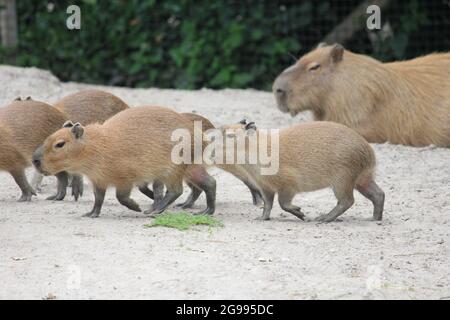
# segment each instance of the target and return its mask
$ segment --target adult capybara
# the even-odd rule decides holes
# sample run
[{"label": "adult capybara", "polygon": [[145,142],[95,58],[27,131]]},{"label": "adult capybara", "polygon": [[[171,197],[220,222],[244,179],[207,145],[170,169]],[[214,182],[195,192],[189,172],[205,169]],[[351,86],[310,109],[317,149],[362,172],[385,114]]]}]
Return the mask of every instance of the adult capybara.
[{"label": "adult capybara", "polygon": [[[33,161],[36,168],[43,174],[52,174],[63,171],[85,175],[93,182],[95,194],[95,203],[93,209],[85,216],[98,217],[102,207],[106,190],[110,186],[116,187],[116,197],[121,204],[132,210],[140,211],[139,205],[129,197],[134,185],[141,186],[154,181],[158,181],[167,187],[167,191],[163,199],[144,213],[159,213],[163,211],[182,194],[183,189],[182,184],[185,177],[199,188],[206,192],[208,204],[214,205],[215,199],[215,180],[213,189],[205,176],[195,171],[196,165],[183,163],[177,164],[172,160],[172,150],[176,144],[172,139],[172,134],[175,130],[186,129],[192,137],[192,125],[190,121],[178,113],[169,109],[161,107],[138,107],[125,110],[106,121],[103,125],[97,124],[92,124],[85,127],[78,123],[58,131],[46,139],[43,145],[34,152]],[[213,207],[207,208],[208,213],[215,211]]]},{"label": "adult capybara", "polygon": [[[278,138],[279,160],[278,170],[273,174],[262,174],[261,167],[261,162],[236,164],[235,167],[241,169],[241,176],[252,181],[260,189],[264,202],[263,220],[269,220],[275,194],[278,194],[278,200],[282,209],[303,220],[304,216],[300,208],[291,203],[296,194],[302,192],[308,192],[326,188],[332,189],[338,201],[336,206],[329,213],[318,217],[319,221],[330,222],[336,219],[353,205],[354,201],[353,192],[355,188],[374,204],[373,218],[381,221],[384,203],[384,194],[374,181],[374,173],[376,161],[374,151],[364,138],[349,128],[337,123],[320,121],[296,125],[280,130]],[[272,143],[266,146],[262,142],[272,139],[266,131],[258,130],[253,122],[242,123],[221,127],[222,136],[239,138],[240,133],[245,140],[243,144],[233,144],[234,152],[240,152],[250,157],[250,146],[252,137],[257,141],[258,149],[268,148],[268,153],[273,153]],[[223,141],[224,153],[226,152],[226,143]]]},{"label": "adult capybara", "polygon": [[[51,106],[47,104],[29,99],[23,100],[18,99],[4,107],[0,108],[0,170],[9,172],[21,189],[22,195],[19,201],[30,201],[35,192],[28,182],[25,173],[25,169],[31,165],[33,151],[42,144],[47,137],[59,129],[66,120],[65,115]],[[62,177],[58,174],[58,188],[62,187],[61,182]]]},{"label": "adult capybara", "polygon": [[293,66],[283,71],[274,82],[273,89],[279,109],[284,112],[288,112],[293,116],[302,111],[309,110],[314,114],[315,119],[341,123],[356,130],[370,142],[379,143],[387,142],[415,146],[424,146],[432,144],[450,148],[450,53],[440,54],[433,54],[407,61],[388,63],[382,63],[365,55],[356,54],[344,49],[341,45],[321,46],[305,55]]},{"label": "adult capybara", "polygon": [[[86,125],[93,123],[102,123],[116,114],[130,107],[117,96],[105,91],[89,89],[80,91],[66,96],[54,104],[54,107],[67,116],[72,122],[79,123]],[[83,182],[82,177],[75,175],[72,182],[72,192],[77,201],[78,195],[82,195],[83,191]],[[32,186],[39,191],[43,176],[39,174],[35,174],[32,181]],[[61,187],[57,194],[49,198],[51,200],[63,200],[67,191]]]},{"label": "adult capybara", "polygon": [[79,92],[69,95],[58,101],[54,105],[58,110],[66,114],[71,121],[75,123],[79,123],[85,126],[92,123],[103,123],[111,117],[124,110],[130,107],[122,100],[118,97],[110,93],[99,90],[84,90]]}]

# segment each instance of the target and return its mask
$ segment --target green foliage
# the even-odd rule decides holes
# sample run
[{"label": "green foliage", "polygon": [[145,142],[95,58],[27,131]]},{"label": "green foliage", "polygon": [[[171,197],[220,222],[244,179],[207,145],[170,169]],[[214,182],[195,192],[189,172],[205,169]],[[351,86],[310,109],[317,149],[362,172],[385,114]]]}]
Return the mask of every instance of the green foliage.
[{"label": "green foliage", "polygon": [[143,225],[146,227],[161,227],[175,228],[182,231],[187,230],[192,226],[201,225],[206,225],[212,227],[219,227],[224,225],[212,216],[206,215],[193,215],[189,213],[185,212],[180,212],[178,213],[167,213],[157,216],[151,224]]},{"label": "green foliage", "polygon": [[[138,87],[172,87],[190,89],[205,87],[216,88],[245,88],[270,89],[274,77],[282,70],[293,62],[291,55],[298,56],[308,51],[318,43],[359,4],[360,0],[337,1],[289,0],[272,1],[266,0],[225,0],[221,1],[201,0],[122,0],[105,1],[93,0],[19,0],[17,4],[19,24],[19,47],[14,53],[0,49],[0,63],[12,63],[22,66],[34,66],[50,70],[63,80]],[[424,48],[414,40],[423,38],[430,39],[430,34],[436,35],[436,29],[431,28],[431,22],[435,22],[448,29],[448,20],[443,9],[434,2],[399,0],[391,3],[382,13],[383,23],[389,21],[393,29],[392,35],[387,38],[380,37],[377,41],[369,41],[366,30],[361,30],[345,46],[354,51],[371,54],[384,60],[400,59],[436,50],[448,49],[449,40],[441,39]],[[80,31],[66,29],[67,7],[73,4],[79,5],[82,13]]]}]

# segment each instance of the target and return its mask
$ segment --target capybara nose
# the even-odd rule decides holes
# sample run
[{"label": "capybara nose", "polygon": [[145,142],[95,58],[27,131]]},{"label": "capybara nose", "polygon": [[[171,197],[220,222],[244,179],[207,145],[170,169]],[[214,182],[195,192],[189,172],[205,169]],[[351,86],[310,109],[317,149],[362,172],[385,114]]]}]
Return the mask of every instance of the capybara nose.
[{"label": "capybara nose", "polygon": [[285,79],[281,76],[279,76],[274,82],[273,87],[273,91],[277,98],[284,98],[287,92],[287,84]]},{"label": "capybara nose", "polygon": [[35,158],[32,160],[33,165],[37,168],[39,168],[41,164],[41,161],[39,159]]},{"label": "capybara nose", "polygon": [[276,95],[280,97],[283,97],[286,93],[286,91],[284,89],[278,88],[276,90]]}]

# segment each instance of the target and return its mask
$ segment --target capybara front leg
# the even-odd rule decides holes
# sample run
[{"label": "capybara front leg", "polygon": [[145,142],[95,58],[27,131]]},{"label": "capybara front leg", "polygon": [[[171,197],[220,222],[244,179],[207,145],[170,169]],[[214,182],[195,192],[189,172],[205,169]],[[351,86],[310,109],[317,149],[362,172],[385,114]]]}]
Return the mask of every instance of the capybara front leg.
[{"label": "capybara front leg", "polygon": [[202,192],[202,190],[191,183],[188,183],[189,188],[190,186],[191,192],[185,202],[177,204],[176,207],[181,207],[179,208],[185,209],[192,208],[196,200],[198,199]]},{"label": "capybara front leg", "polygon": [[163,199],[156,204],[154,203],[151,209],[144,211],[144,214],[159,214],[161,213],[180,196],[183,192],[182,185],[182,181],[179,181],[179,183],[175,185],[167,185],[167,191]]},{"label": "capybara front leg", "polygon": [[69,175],[64,171],[57,174],[56,177],[58,180],[56,192],[56,194],[47,198],[47,200],[51,200],[62,201],[66,196],[67,187],[69,184]]},{"label": "capybara front leg", "polygon": [[149,187],[145,184],[138,186],[139,191],[143,194],[145,195],[149,198],[153,200],[154,200],[154,192],[148,188]]},{"label": "capybara front leg", "polygon": [[116,190],[116,198],[118,199],[119,203],[123,205],[131,210],[138,212],[142,212],[138,204],[132,199],[130,197],[131,192],[132,188],[127,188],[120,190]]},{"label": "capybara front leg", "polygon": [[37,171],[36,170],[33,174],[31,185],[33,189],[40,193],[42,190],[42,182],[44,177],[45,176]]},{"label": "capybara front leg", "polygon": [[83,197],[84,187],[83,177],[80,175],[73,175],[72,178],[71,189],[72,187],[72,195],[75,199],[75,201],[78,201],[79,197]]},{"label": "capybara front leg", "polygon": [[267,221],[265,220],[270,220],[270,214],[273,206],[274,196],[275,195],[273,192],[269,191],[262,191],[262,195],[264,202],[264,207],[262,216],[259,218],[258,219],[258,220],[262,220]]},{"label": "capybara front leg", "polygon": [[164,197],[164,183],[160,182],[162,181],[155,180],[153,183],[154,199],[154,204],[152,205],[156,206],[159,202],[161,202]]},{"label": "capybara front leg", "polygon": [[257,206],[261,206],[264,202],[260,192],[253,186],[253,184],[247,181],[243,181],[243,183],[247,186],[251,193],[252,197],[253,205]]},{"label": "capybara front leg", "polygon": [[294,195],[290,193],[284,192],[280,192],[278,195],[278,200],[281,208],[286,211],[292,214],[298,218],[304,221],[305,219],[305,215],[301,212],[301,208],[292,204],[291,202],[294,197]]},{"label": "capybara front leg", "polygon": [[99,187],[94,185],[94,189],[95,201],[93,209],[88,213],[84,215],[86,217],[97,218],[100,214],[104,200],[106,189],[102,188]]},{"label": "capybara front leg", "polygon": [[21,170],[17,170],[10,172],[16,182],[20,188],[22,192],[21,198],[17,201],[22,202],[26,202],[31,201],[32,196],[36,194],[32,187],[29,184],[24,171],[22,168]]},{"label": "capybara front leg", "polygon": [[374,207],[373,215],[373,219],[377,221],[381,221],[382,220],[384,205],[385,197],[384,193],[374,181],[370,181],[368,184],[362,185],[357,185],[357,190],[364,196],[372,202]]},{"label": "capybara front leg", "polygon": [[204,191],[206,196],[207,208],[204,210],[200,212],[196,213],[197,214],[212,215],[213,214],[215,210],[216,192],[216,180],[205,171],[203,176],[202,174],[202,180],[197,180],[196,182],[199,188]]}]

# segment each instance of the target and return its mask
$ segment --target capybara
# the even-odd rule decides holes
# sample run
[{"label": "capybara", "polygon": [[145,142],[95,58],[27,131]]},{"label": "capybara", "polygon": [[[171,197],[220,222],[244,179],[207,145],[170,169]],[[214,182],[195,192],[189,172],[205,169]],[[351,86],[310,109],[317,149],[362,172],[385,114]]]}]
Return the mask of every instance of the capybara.
[{"label": "capybara", "polygon": [[[59,129],[63,123],[67,120],[64,114],[47,104],[29,99],[24,100],[17,98],[14,102],[4,107],[0,108],[0,170],[9,172],[21,189],[22,195],[19,201],[30,201],[35,192],[28,182],[25,173],[25,169],[31,165],[33,151],[41,145],[47,137]],[[58,188],[64,187],[63,182],[64,178],[59,172],[55,172],[58,178]]]},{"label": "capybara", "polygon": [[273,89],[279,109],[294,116],[300,112],[310,109],[316,120],[331,121],[341,123],[355,130],[370,142],[379,143],[387,142],[415,146],[424,146],[432,144],[437,146],[450,147],[450,53],[432,54],[407,61],[383,63],[365,55],[356,54],[344,49],[341,45],[319,47],[300,58],[295,65],[283,71],[276,79],[273,85]]},{"label": "capybara", "polygon": [[95,203],[92,211],[84,216],[99,217],[106,190],[109,186],[114,186],[116,190],[116,196],[120,203],[132,210],[140,211],[140,206],[129,196],[134,185],[140,186],[157,180],[168,188],[164,198],[144,213],[161,213],[182,194],[184,177],[206,192],[208,205],[215,205],[215,180],[212,188],[207,177],[195,170],[196,165],[186,164],[175,164],[171,157],[172,150],[176,143],[171,140],[172,133],[176,130],[182,128],[188,130],[192,134],[192,125],[190,121],[178,113],[167,108],[146,106],[127,109],[112,117],[103,124],[92,124],[85,127],[78,123],[69,128],[61,129],[46,139],[44,143],[33,155],[33,162],[35,166],[41,173],[48,174],[64,171],[71,173],[86,175],[93,183],[95,194]]},{"label": "capybara", "polygon": [[[243,182],[249,189],[251,193],[254,206],[255,205],[262,205],[262,198],[259,192],[255,186],[251,182],[241,177],[234,166],[225,164],[220,167],[224,170],[241,179]],[[215,129],[215,126],[206,118],[198,114],[194,113],[180,113],[194,123],[196,121],[201,123],[203,132],[208,130]],[[184,203],[177,205],[182,208],[191,208],[200,195],[202,191],[201,189],[195,187],[195,185],[188,183],[189,187],[191,188],[191,192],[187,199]]]},{"label": "capybara", "polygon": [[[384,203],[384,193],[376,184],[373,177],[376,162],[374,152],[366,140],[350,128],[337,123],[320,121],[297,125],[279,130],[279,164],[277,173],[269,175],[261,174],[261,165],[259,161],[254,163],[236,164],[235,166],[241,168],[245,178],[250,179],[257,185],[263,197],[264,203],[263,220],[269,220],[275,194],[278,194],[278,200],[282,209],[303,220],[304,216],[300,208],[292,204],[292,200],[297,193],[313,191],[330,187],[333,191],[338,201],[336,207],[327,214],[320,216],[318,220],[324,222],[331,222],[342,214],[353,205],[354,201],[353,193],[354,187],[374,204],[373,216],[374,220],[381,220]],[[225,126],[221,127],[223,135],[228,137],[243,134],[246,142],[239,151],[238,143],[234,147],[236,152],[249,152],[249,137],[255,137],[259,148],[267,148],[260,142],[271,140],[266,131],[258,130],[253,122]],[[272,152],[272,144],[268,144],[268,152]]]},{"label": "capybara", "polygon": [[[93,123],[102,123],[116,114],[124,110],[129,108],[125,102],[113,94],[104,91],[88,89],[90,90],[84,90],[68,95],[55,103],[54,107],[65,114],[72,122],[79,123],[86,125]],[[78,195],[82,195],[83,191],[83,181],[81,176],[74,175],[72,183],[72,191],[77,201]],[[32,180],[32,185],[35,189],[39,190],[43,175],[35,174]],[[51,200],[63,200],[67,190],[60,189],[61,192],[49,198]]]}]

